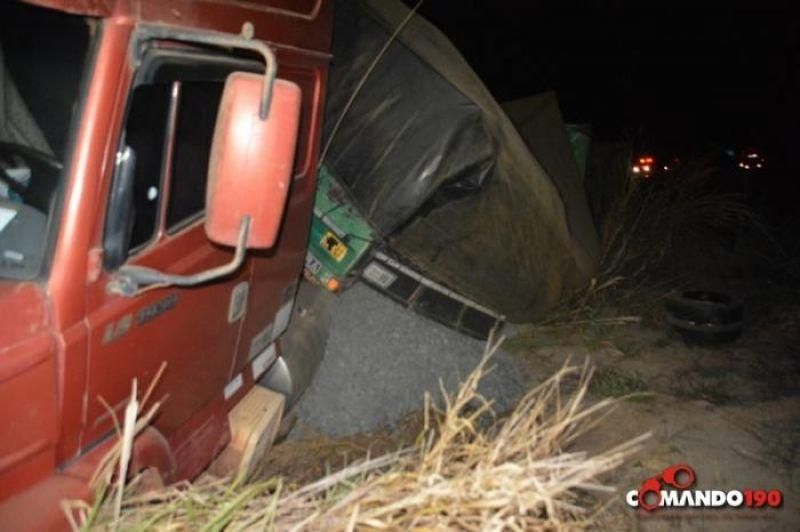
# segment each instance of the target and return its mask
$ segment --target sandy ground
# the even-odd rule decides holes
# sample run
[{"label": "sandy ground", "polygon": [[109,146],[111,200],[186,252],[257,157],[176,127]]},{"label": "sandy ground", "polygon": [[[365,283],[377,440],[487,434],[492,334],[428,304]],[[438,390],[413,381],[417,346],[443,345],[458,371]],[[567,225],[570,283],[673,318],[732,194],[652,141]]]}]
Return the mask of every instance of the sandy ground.
[{"label": "sandy ground", "polygon": [[[577,444],[588,449],[600,449],[645,432],[653,433],[643,452],[608,480],[620,490],[609,501],[620,530],[800,530],[800,315],[797,311],[782,317],[780,322],[747,330],[741,339],[731,344],[713,347],[688,346],[659,328],[636,325],[609,327],[597,323],[574,330],[529,330],[512,341],[532,380],[556,370],[566,360],[581,361],[588,356],[597,367],[592,389],[594,397],[644,394],[624,400],[605,422]],[[696,489],[780,489],[785,501],[782,508],[765,510],[703,510],[689,517],[686,510],[659,511],[640,516],[624,504],[624,493],[677,462],[690,464],[697,473]]]}]

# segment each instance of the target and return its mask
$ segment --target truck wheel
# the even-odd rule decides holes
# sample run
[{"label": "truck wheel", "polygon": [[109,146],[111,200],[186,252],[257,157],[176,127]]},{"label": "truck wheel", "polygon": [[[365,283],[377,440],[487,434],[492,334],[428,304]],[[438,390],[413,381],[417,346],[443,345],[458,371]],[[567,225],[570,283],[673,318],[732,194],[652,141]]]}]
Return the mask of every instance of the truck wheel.
[{"label": "truck wheel", "polygon": [[667,312],[676,319],[707,324],[713,324],[724,325],[743,321],[743,306],[741,302],[726,294],[716,292],[696,290],[697,291],[686,291],[676,294],[672,294],[666,297],[664,302]]}]

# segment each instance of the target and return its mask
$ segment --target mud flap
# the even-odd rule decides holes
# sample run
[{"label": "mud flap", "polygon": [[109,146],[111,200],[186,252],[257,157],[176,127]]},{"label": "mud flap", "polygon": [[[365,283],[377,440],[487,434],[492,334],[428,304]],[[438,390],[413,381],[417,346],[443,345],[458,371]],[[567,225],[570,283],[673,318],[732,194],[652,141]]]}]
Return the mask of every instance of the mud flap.
[{"label": "mud flap", "polygon": [[332,308],[335,301],[335,295],[321,288],[304,281],[299,286],[290,327],[278,340],[280,356],[265,374],[259,380],[259,384],[286,397],[286,407],[292,408],[309,385],[324,356],[331,320]]}]

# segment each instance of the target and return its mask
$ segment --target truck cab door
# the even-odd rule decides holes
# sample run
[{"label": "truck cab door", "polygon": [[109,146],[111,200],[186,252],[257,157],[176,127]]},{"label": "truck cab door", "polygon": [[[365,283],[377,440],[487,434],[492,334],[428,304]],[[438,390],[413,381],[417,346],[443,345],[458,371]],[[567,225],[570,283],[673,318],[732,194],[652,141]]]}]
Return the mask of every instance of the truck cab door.
[{"label": "truck cab door", "polygon": [[[238,391],[236,382],[231,383],[235,353],[247,304],[252,265],[249,258],[233,276],[189,288],[154,288],[129,298],[106,291],[115,270],[123,265],[136,265],[185,276],[230,262],[234,250],[216,245],[207,239],[203,225],[208,165],[217,113],[226,75],[243,67],[224,59],[182,53],[172,57],[169,53],[157,56],[158,65],[145,61],[130,93],[116,160],[135,156],[132,215],[125,233],[127,254],[115,258],[112,250],[121,247],[105,238],[103,270],[89,291],[89,367],[82,446],[109,434],[114,425],[108,405],[119,419],[130,394],[132,381],[136,378],[140,390],[148,386],[164,363],[165,368],[154,391],[154,399],[165,400],[154,425],[165,435],[177,454],[218,446],[220,435],[227,431],[225,411],[215,407]],[[112,193],[104,224],[119,212]]]}]

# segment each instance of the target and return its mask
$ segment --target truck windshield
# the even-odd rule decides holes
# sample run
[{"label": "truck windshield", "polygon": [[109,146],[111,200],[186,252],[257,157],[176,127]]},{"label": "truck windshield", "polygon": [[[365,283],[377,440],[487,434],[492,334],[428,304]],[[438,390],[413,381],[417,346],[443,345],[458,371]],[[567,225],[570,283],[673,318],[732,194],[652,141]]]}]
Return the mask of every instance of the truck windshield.
[{"label": "truck windshield", "polygon": [[0,2],[0,278],[30,279],[39,275],[47,248],[48,232],[53,230],[53,217],[58,195],[63,183],[63,174],[71,130],[74,125],[83,73],[87,61],[91,30],[90,22],[85,18],[15,2]]}]

